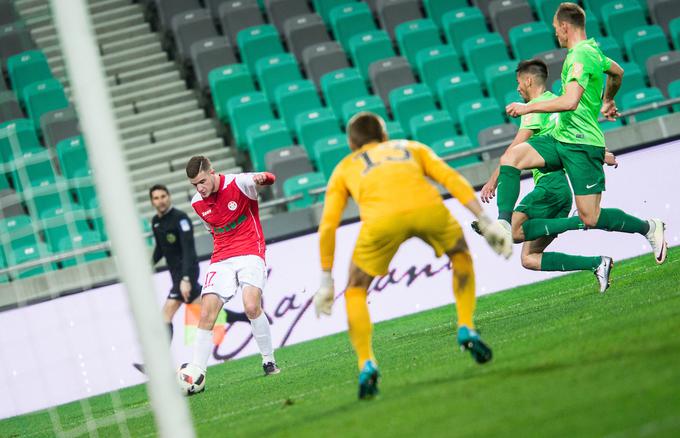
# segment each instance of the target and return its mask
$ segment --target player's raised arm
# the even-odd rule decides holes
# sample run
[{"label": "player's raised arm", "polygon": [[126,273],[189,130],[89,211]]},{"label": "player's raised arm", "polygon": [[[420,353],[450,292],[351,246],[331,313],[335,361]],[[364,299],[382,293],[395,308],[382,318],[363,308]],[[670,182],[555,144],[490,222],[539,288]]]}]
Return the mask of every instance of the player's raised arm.
[{"label": "player's raised arm", "polygon": [[253,174],[253,180],[256,185],[261,186],[268,186],[273,184],[276,180],[275,175],[269,172],[262,172]]}]

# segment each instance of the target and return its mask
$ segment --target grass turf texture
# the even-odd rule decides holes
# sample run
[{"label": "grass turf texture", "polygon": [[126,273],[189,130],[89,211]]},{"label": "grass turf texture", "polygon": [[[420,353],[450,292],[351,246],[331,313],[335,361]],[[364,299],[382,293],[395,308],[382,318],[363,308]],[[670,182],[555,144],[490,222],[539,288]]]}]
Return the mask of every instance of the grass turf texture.
[{"label": "grass turf texture", "polygon": [[[377,324],[373,341],[382,374],[379,398],[369,402],[356,401],[357,373],[354,356],[345,333],[280,349],[276,354],[283,373],[262,378],[259,357],[250,357],[210,368],[205,393],[189,398],[198,437],[245,436],[491,436],[612,436],[680,436],[680,247],[672,248],[665,266],[657,267],[649,254],[617,264],[612,275],[612,287],[602,296],[591,273],[578,273],[480,298],[476,320],[485,340],[494,348],[494,361],[481,367],[455,347],[453,305]],[[91,398],[85,406],[80,401],[56,408],[62,429],[71,436],[88,434],[82,407],[90,409],[99,426],[96,433],[101,437],[122,435],[113,414],[111,394]],[[144,385],[115,392],[127,418],[126,426],[132,437],[156,435]],[[54,436],[53,425],[47,411],[0,421],[0,436]]]}]

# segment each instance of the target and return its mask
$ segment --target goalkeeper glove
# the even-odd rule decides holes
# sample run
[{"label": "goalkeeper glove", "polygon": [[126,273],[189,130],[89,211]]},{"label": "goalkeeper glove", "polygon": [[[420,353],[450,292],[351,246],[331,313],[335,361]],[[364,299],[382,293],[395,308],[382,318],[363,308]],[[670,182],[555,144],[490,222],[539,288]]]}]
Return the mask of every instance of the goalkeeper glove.
[{"label": "goalkeeper glove", "polygon": [[321,276],[321,283],[318,290],[313,297],[313,301],[317,318],[322,314],[331,315],[332,307],[334,300],[334,284],[331,272],[326,271],[322,271]]},{"label": "goalkeeper glove", "polygon": [[512,252],[512,236],[509,227],[503,226],[500,221],[491,221],[487,216],[483,215],[478,218],[479,229],[489,245],[497,254],[501,255],[507,259],[511,258]]}]

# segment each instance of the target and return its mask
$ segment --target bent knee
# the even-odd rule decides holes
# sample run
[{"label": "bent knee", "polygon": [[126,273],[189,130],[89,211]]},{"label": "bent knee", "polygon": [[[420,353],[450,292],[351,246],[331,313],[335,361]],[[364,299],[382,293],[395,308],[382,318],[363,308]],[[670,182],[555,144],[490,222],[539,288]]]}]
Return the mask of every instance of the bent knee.
[{"label": "bent knee", "polygon": [[244,306],[244,311],[249,319],[255,319],[260,316],[261,310],[259,303],[245,303]]},{"label": "bent knee", "polygon": [[579,213],[579,216],[581,220],[584,224],[586,228],[592,228],[596,227],[599,218],[596,215],[592,214],[585,214]]},{"label": "bent knee", "polygon": [[540,270],[540,257],[536,254],[522,254],[521,261],[522,265],[525,269],[532,270]]}]

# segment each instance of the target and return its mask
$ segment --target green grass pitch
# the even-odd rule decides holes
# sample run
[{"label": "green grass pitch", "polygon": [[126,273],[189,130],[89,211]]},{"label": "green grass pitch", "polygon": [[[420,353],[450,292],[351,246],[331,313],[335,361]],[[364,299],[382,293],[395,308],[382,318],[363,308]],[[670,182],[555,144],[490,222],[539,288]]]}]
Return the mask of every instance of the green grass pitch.
[{"label": "green grass pitch", "polygon": [[[680,436],[680,247],[672,248],[665,266],[657,267],[650,254],[616,264],[610,290],[599,295],[592,273],[578,273],[480,298],[475,318],[484,338],[494,349],[494,361],[481,367],[455,347],[453,305],[378,324],[375,329],[374,344],[382,375],[379,398],[369,402],[356,401],[356,362],[345,333],[280,349],[276,354],[283,373],[266,378],[261,375],[259,357],[250,357],[210,368],[205,393],[189,398],[198,437],[249,436],[376,436],[593,437]],[[124,437],[125,429],[132,438],[157,435],[143,385],[55,409],[0,421],[0,437],[55,436],[52,418],[58,418],[66,436]],[[127,420],[120,426],[112,409],[113,397],[118,397]],[[98,425],[95,434],[89,434],[82,408],[90,410]]]}]

